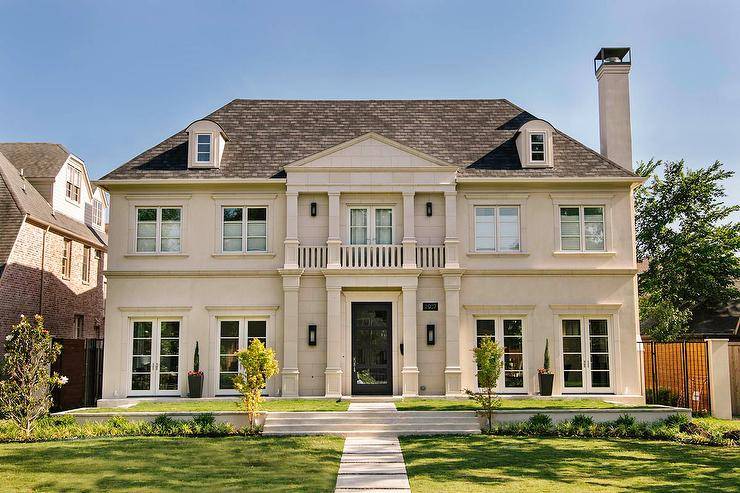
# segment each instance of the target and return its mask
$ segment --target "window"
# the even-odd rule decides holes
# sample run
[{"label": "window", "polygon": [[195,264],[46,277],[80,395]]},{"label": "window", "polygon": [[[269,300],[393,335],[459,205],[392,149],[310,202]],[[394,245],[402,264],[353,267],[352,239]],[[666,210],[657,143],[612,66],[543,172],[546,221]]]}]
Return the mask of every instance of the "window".
[{"label": "window", "polygon": [[197,134],[197,154],[196,161],[199,163],[207,163],[211,161],[212,143],[212,138],[211,134]]},{"label": "window", "polygon": [[80,170],[74,167],[75,166],[68,165],[67,170],[66,195],[67,198],[79,204],[80,200],[81,178],[82,174]]},{"label": "window", "polygon": [[94,226],[102,227],[102,201],[95,199],[93,199],[93,203],[92,220]]},{"label": "window", "polygon": [[236,354],[239,349],[248,347],[253,339],[258,339],[266,346],[267,321],[263,320],[230,319],[230,320],[219,320],[219,336],[220,340],[219,347],[219,390],[234,390],[233,379],[241,369]]},{"label": "window", "polygon": [[84,316],[77,313],[74,317],[74,338],[80,339],[84,337]]},{"label": "window", "polygon": [[69,280],[71,273],[72,244],[72,241],[64,238],[64,247],[62,259],[62,277]]},{"label": "window", "polygon": [[610,350],[608,320],[601,318],[587,318],[562,319],[563,387],[572,391],[603,391],[611,387],[610,370]]},{"label": "window", "polygon": [[88,283],[90,278],[91,256],[91,247],[87,246],[84,246],[83,251],[82,276],[82,282]]},{"label": "window", "polygon": [[534,163],[545,163],[545,152],[546,134],[543,132],[537,132],[535,133],[530,133],[530,143],[529,141],[530,149],[530,161]]},{"label": "window", "polygon": [[604,206],[562,206],[560,210],[560,223],[561,251],[605,251],[605,245]]},{"label": "window", "polygon": [[137,222],[136,229],[136,252],[149,252],[176,253],[181,251],[181,222],[182,210],[178,207],[142,207],[136,209]]},{"label": "window", "polygon": [[[246,246],[246,252],[267,252],[267,207],[224,207],[222,214],[222,251],[227,252],[242,252]],[[244,239],[246,232],[246,244]]]},{"label": "window", "polygon": [[519,220],[519,206],[476,206],[475,211],[475,250],[480,252],[509,251],[520,251]]},{"label": "window", "polygon": [[496,327],[502,327],[504,356],[502,376],[498,386],[505,389],[524,389],[523,342],[523,320],[514,318],[499,318],[495,319],[476,319],[476,341],[478,348],[485,339],[496,341]]},{"label": "window", "polygon": [[350,224],[349,228],[350,244],[357,245],[377,244],[380,245],[389,245],[393,243],[393,208],[361,207],[363,208],[350,208]]}]

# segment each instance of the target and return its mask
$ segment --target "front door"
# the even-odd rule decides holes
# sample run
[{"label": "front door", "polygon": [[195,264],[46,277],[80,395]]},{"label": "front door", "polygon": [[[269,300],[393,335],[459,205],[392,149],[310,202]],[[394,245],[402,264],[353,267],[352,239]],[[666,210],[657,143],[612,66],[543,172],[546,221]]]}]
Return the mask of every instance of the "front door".
[{"label": "front door", "polygon": [[392,362],[391,353],[392,307],[391,303],[374,302],[352,303],[352,395],[392,395]]},{"label": "front door", "polygon": [[179,395],[180,337],[180,322],[176,320],[137,320],[132,323],[131,386],[131,395]]}]

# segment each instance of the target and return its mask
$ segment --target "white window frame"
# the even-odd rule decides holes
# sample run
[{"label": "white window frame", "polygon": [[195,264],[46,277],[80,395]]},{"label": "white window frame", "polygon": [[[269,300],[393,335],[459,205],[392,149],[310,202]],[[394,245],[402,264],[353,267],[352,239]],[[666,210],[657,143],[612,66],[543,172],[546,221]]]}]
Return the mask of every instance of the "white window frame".
[{"label": "white window frame", "polygon": [[[614,194],[599,192],[593,192],[575,193],[567,192],[565,193],[550,193],[553,206],[553,255],[557,257],[579,256],[584,257],[614,257],[616,253],[613,248],[614,243],[613,234],[612,217]],[[562,250],[561,238],[560,207],[578,207],[603,207],[604,215],[604,250]]]},{"label": "white window frame", "polygon": [[[264,254],[270,252],[270,207],[266,205],[220,205],[220,251],[224,254]],[[241,242],[242,246],[241,250],[224,250],[225,230],[225,222],[223,217],[225,209],[242,209],[241,232]],[[265,248],[262,250],[248,250],[249,238],[257,239],[263,236],[249,236],[249,226],[250,222],[248,218],[250,209],[265,209],[265,233],[264,237],[265,241]],[[238,238],[233,236],[227,238]]]},{"label": "white window frame", "polygon": [[[549,162],[548,155],[548,132],[544,131],[533,131],[527,132],[527,143],[529,162],[536,165],[544,165]],[[536,143],[531,139],[536,135],[541,135],[543,138],[542,144],[544,149],[541,152],[544,158],[540,160],[536,160],[532,157],[535,152],[540,153],[540,151],[534,151],[532,146]]]},{"label": "white window frame", "polygon": [[[521,238],[521,207],[518,205],[473,205],[474,239],[473,248],[476,253],[494,253],[498,252],[507,253],[518,253],[522,251]],[[518,249],[503,249],[501,246],[500,209],[516,209],[517,213],[517,237]],[[493,239],[494,245],[494,249],[478,249],[478,229],[477,212],[481,209],[493,209],[494,233]]]},{"label": "white window frame", "polygon": [[[520,308],[528,311],[525,312],[513,313],[505,313],[501,310],[494,309],[487,313],[487,309],[481,307],[483,311],[474,314],[472,318],[473,322],[473,348],[477,346],[478,339],[477,330],[478,320],[494,320],[494,339],[502,348],[504,347],[503,340],[504,336],[503,327],[504,320],[517,320],[521,321],[522,327],[522,357],[523,387],[507,387],[505,384],[505,375],[506,371],[503,367],[496,388],[498,392],[510,394],[527,394],[529,389],[528,350],[532,344],[528,337],[528,326],[529,312],[532,307],[509,307],[513,309]],[[474,376],[476,388],[477,386],[477,369],[473,360]],[[505,364],[505,357],[502,363]],[[482,390],[478,387],[478,391]],[[505,309],[508,307],[501,307]]]},{"label": "white window frame", "polygon": [[[392,245],[396,244],[396,223],[395,219],[396,215],[395,205],[348,205],[347,210],[347,245],[377,245],[376,218],[376,214],[377,210],[391,210],[391,242],[388,244],[383,243],[382,245]],[[356,244],[351,242],[352,238],[352,210],[366,210],[367,214],[367,243],[361,244]]]},{"label": "white window frame", "polygon": [[[135,253],[145,255],[177,255],[182,253],[183,249],[184,211],[184,207],[180,205],[138,205],[134,207],[134,229],[133,248]],[[162,236],[161,231],[163,223],[175,223],[175,221],[162,221],[162,209],[177,209],[180,211],[179,230],[179,250],[162,250]],[[139,223],[153,223],[155,224],[155,248],[153,251],[145,250],[141,251],[138,249],[139,227]],[[140,209],[156,209],[155,221],[139,221],[138,214]],[[153,237],[142,237],[146,239],[150,239]]]},{"label": "white window frame", "polygon": [[103,206],[103,202],[93,197],[92,206],[92,221],[93,225],[98,227],[102,227]]},{"label": "white window frame", "polygon": [[62,278],[67,280],[71,278],[71,269],[73,248],[73,240],[66,238],[63,239],[62,266]]},{"label": "white window frame", "polygon": [[[528,193],[511,193],[492,192],[488,193],[466,193],[465,197],[468,203],[468,240],[467,255],[472,256],[527,256],[527,229],[526,225]],[[476,233],[476,211],[477,207],[518,207],[518,220],[519,250],[477,250]],[[496,233],[498,236],[499,227],[497,218],[496,227]]]},{"label": "white window frame", "polygon": [[[184,366],[184,354],[185,326],[184,319],[180,317],[150,317],[138,316],[129,318],[127,343],[128,347],[127,373],[127,390],[129,396],[180,396],[183,388],[183,375],[188,373]],[[155,355],[158,361],[161,354],[161,322],[179,322],[178,343],[178,388],[174,390],[159,390],[159,368],[150,369],[150,390],[134,390],[132,381],[133,371],[133,331],[135,322],[152,322],[152,332],[150,358],[150,364],[154,363]]]},{"label": "white window frame", "polygon": [[[195,160],[196,164],[208,164],[213,162],[213,142],[214,138],[212,133],[196,133],[195,138]],[[202,152],[198,149],[201,144],[199,141],[199,136],[208,136],[209,141],[208,144],[208,160],[201,160],[200,155]]]},{"label": "white window frame", "polygon": [[[584,205],[586,204],[574,205],[560,204],[558,208],[559,240],[559,250],[563,252],[577,252],[584,253],[593,252],[602,253],[607,251],[606,205],[602,204]],[[602,227],[604,234],[603,249],[586,249],[585,212],[585,208],[600,208],[602,211]],[[570,208],[579,210],[579,242],[580,246],[578,250],[565,250],[563,246],[562,219],[561,210]]]},{"label": "white window frame", "polygon": [[67,164],[67,175],[65,187],[65,195],[67,200],[75,204],[79,205],[81,202],[82,174],[82,170],[76,167],[71,164]]},{"label": "white window frame", "polygon": [[82,271],[81,275],[81,279],[84,284],[89,284],[90,282],[91,259],[92,253],[92,247],[85,245],[83,245]]},{"label": "white window frame", "polygon": [[[220,364],[220,358],[223,356],[220,351],[221,335],[221,323],[225,321],[233,321],[238,322],[239,326],[237,350],[246,349],[253,338],[249,333],[249,324],[255,322],[265,322],[265,335],[263,343],[266,347],[271,347],[271,340],[269,332],[270,324],[269,317],[263,316],[222,316],[217,318],[216,327],[216,348],[215,383],[216,395],[234,395],[239,393],[236,389],[220,389],[220,382],[221,373]],[[239,362],[237,372],[242,372],[243,368]]]},{"label": "white window frame", "polygon": [[[617,368],[616,367],[615,347],[616,341],[615,327],[612,316],[608,314],[590,313],[592,314],[560,314],[557,318],[557,335],[558,359],[557,364],[559,371],[557,372],[562,394],[609,394],[614,392]],[[594,387],[592,382],[591,373],[590,320],[605,320],[607,325],[607,335],[609,370],[609,387]],[[564,320],[578,320],[581,328],[581,357],[582,387],[565,387],[565,380],[563,334],[563,324]]]}]

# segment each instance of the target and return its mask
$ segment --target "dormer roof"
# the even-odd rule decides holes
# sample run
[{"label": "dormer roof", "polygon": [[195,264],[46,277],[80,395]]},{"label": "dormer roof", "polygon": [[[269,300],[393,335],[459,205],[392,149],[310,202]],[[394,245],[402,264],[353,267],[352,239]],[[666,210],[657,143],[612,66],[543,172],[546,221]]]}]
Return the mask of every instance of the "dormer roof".
[{"label": "dormer roof", "polygon": [[48,178],[52,179],[56,177],[70,155],[70,153],[63,145],[54,143],[27,143],[0,143],[0,151],[18,170],[23,169],[24,175],[28,178]]}]

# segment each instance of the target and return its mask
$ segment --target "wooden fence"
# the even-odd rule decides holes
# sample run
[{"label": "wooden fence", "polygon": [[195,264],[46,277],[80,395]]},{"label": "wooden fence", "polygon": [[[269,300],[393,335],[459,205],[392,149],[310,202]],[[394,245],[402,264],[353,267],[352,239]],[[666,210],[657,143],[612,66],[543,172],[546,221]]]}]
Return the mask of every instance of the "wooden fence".
[{"label": "wooden fence", "polygon": [[732,412],[734,416],[740,415],[740,342],[729,342],[729,349],[730,380],[731,388]]},{"label": "wooden fence", "polygon": [[690,408],[694,411],[710,411],[711,407],[709,387],[711,383],[708,370],[707,349],[706,342],[677,342],[673,343],[655,342],[643,342],[643,358],[646,400],[648,404],[660,404]]}]

